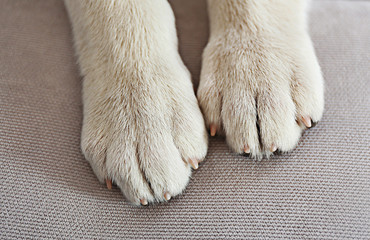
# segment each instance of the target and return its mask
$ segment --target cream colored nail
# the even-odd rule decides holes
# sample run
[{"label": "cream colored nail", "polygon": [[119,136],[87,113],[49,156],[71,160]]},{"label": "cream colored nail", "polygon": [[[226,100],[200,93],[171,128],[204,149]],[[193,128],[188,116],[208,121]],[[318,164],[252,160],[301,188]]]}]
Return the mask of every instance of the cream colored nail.
[{"label": "cream colored nail", "polygon": [[167,191],[164,195],[164,197],[167,201],[171,199],[171,196]]},{"label": "cream colored nail", "polygon": [[245,145],[244,147],[244,151],[247,155],[248,154],[250,153],[250,149],[248,145]]},{"label": "cream colored nail", "polygon": [[271,148],[270,149],[271,152],[275,152],[277,149],[276,145],[272,144]]},{"label": "cream colored nail", "polygon": [[216,135],[217,127],[215,124],[211,124],[210,127],[210,134],[211,136],[215,136]]},{"label": "cream colored nail", "polygon": [[145,205],[143,206],[148,205],[148,203],[146,199],[141,199],[140,201],[141,205]]},{"label": "cream colored nail", "polygon": [[198,166],[198,161],[194,159],[189,159],[189,162],[193,169],[198,169],[199,165]]},{"label": "cream colored nail", "polygon": [[307,128],[308,128],[312,127],[311,118],[307,116],[306,117],[302,117],[302,121]]}]

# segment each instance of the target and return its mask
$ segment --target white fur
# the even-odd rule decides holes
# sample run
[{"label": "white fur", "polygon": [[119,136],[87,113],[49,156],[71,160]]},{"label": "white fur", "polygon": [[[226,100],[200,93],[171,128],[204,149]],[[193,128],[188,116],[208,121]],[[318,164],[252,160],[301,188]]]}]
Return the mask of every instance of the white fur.
[{"label": "white fur", "polygon": [[292,150],[296,145],[300,137],[302,128],[297,123],[302,116],[310,116],[314,122],[320,121],[323,111],[324,102],[323,93],[323,79],[306,26],[306,16],[307,0],[272,0],[268,1],[256,0],[236,0],[232,1],[218,0],[208,0],[211,29],[209,42],[203,53],[203,64],[200,85],[198,89],[198,99],[204,114],[207,125],[216,124],[219,132],[226,134],[227,142],[234,151],[242,153],[245,145],[249,146],[252,155],[258,157],[271,154],[270,148],[273,144],[282,151]]},{"label": "white fur", "polygon": [[[140,205],[140,199],[145,199],[149,202],[164,201],[166,192],[173,196],[181,193],[187,184],[191,173],[189,159],[203,160],[207,151],[207,136],[204,122],[193,91],[190,76],[177,51],[177,41],[173,14],[166,0],[65,0],[72,23],[76,50],[81,71],[84,77],[83,90],[84,115],[81,140],[82,150],[100,181],[111,179],[119,186],[129,201]],[[211,35],[203,56],[203,64],[198,96],[207,125],[217,124],[219,133],[225,132],[228,143],[235,152],[242,153],[245,145],[249,145],[252,155],[258,157],[271,154],[269,150],[273,144],[283,151],[292,150],[298,142],[302,129],[296,122],[302,116],[310,116],[315,122],[321,119],[323,108],[323,81],[318,63],[306,27],[305,11],[307,2],[303,0],[208,0],[211,26]]]},{"label": "white fur", "polygon": [[111,179],[119,186],[129,201],[135,204],[140,204],[140,199],[145,199],[149,202],[164,201],[165,191],[174,196],[182,192],[188,183],[191,172],[190,166],[187,161],[191,158],[202,160],[207,153],[207,135],[204,123],[193,89],[189,73],[185,67],[177,51],[177,40],[173,13],[167,1],[161,0],[130,0],[120,1],[100,0],[65,0],[72,22],[76,49],[81,72],[84,77],[83,91],[84,114],[81,140],[82,150],[100,181]]}]

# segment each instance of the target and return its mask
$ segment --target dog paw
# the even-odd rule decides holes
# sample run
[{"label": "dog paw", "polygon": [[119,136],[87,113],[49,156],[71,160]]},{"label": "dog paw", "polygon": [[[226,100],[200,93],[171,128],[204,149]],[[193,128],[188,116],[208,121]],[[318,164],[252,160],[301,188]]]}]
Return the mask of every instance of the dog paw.
[{"label": "dog paw", "polygon": [[128,201],[137,205],[165,201],[181,193],[188,184],[192,166],[195,170],[207,153],[208,142],[205,124],[194,93],[189,73],[184,65],[178,52],[177,40],[174,16],[168,1],[114,1],[82,1],[64,0],[72,22],[76,50],[83,79],[83,120],[81,140],[82,151],[100,181],[111,189],[113,182],[121,189]]},{"label": "dog paw", "polygon": [[253,156],[259,158],[264,155],[268,156],[277,150],[284,151],[289,151],[295,148],[304,128],[309,128],[321,119],[324,107],[323,80],[321,72],[309,35],[299,36],[294,44],[282,38],[272,38],[269,42],[262,39],[249,36],[242,36],[230,32],[226,35],[212,36],[203,54],[203,63],[201,75],[201,80],[197,95],[206,123],[212,135],[218,133],[226,135],[226,139],[230,147],[237,153],[249,153]]},{"label": "dog paw", "polygon": [[99,180],[104,183],[110,188],[113,182],[120,188],[128,200],[134,204],[148,205],[148,203],[166,201],[182,192],[188,184],[191,173],[191,167],[197,170],[199,162],[203,160],[207,152],[207,134],[204,122],[194,94],[189,74],[183,65],[175,63],[163,64],[156,60],[157,64],[150,64],[137,70],[133,65],[129,72],[117,72],[110,75],[113,79],[103,80],[99,83],[98,75],[92,74],[85,76],[84,83],[84,115],[81,144],[83,153],[91,165]]}]

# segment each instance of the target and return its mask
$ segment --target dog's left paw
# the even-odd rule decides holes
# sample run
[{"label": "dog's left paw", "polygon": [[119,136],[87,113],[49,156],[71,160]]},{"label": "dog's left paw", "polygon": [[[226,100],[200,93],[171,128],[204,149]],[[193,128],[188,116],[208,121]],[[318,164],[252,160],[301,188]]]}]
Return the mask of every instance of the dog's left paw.
[{"label": "dog's left paw", "polygon": [[225,133],[228,144],[237,153],[249,153],[255,157],[268,156],[277,150],[284,151],[292,150],[297,144],[303,128],[310,127],[321,119],[324,106],[324,91],[322,74],[310,39],[308,35],[300,36],[293,45],[283,37],[274,39],[270,42],[265,42],[260,39],[247,36],[234,36],[230,33],[226,35],[213,36],[206,48],[203,55],[203,64],[200,85],[198,91],[198,99],[205,118],[206,124],[210,129],[211,135],[217,133]]}]

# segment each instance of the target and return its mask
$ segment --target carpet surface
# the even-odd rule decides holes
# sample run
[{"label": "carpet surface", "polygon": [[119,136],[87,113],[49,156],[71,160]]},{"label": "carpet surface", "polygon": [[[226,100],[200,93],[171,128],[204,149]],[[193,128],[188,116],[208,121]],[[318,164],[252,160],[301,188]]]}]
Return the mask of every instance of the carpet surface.
[{"label": "carpet surface", "polygon": [[[68,18],[62,0],[0,0],[0,230],[0,239],[92,238],[107,239],[119,238],[176,239],[189,238],[202,239],[370,239],[370,30],[370,1],[340,1],[320,0],[314,1],[311,12],[310,30],[326,82],[326,109],[322,121],[314,128],[305,132],[296,150],[288,154],[275,156],[268,160],[257,162],[231,152],[222,137],[211,138],[207,159],[194,174],[190,183],[184,194],[167,203],[138,208],[128,204],[118,189],[109,190],[99,183],[79,148],[82,114],[81,83],[72,46],[72,36]],[[205,0],[171,0],[176,15],[181,54],[193,77],[194,85],[198,85],[202,50],[208,39],[208,21]]]}]

